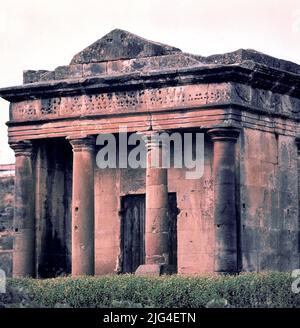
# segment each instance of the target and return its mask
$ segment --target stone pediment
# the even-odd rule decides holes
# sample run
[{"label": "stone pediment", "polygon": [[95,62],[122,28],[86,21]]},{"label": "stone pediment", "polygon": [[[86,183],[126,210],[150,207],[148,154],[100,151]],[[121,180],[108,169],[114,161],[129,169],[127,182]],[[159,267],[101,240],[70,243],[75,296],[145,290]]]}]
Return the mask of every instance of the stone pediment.
[{"label": "stone pediment", "polygon": [[129,32],[119,29],[115,29],[74,56],[70,64],[84,64],[107,61],[145,57],[159,56],[172,54],[181,52],[181,50],[177,48],[156,42],[150,41]]},{"label": "stone pediment", "polygon": [[[69,92],[90,92],[94,88],[119,88],[125,89],[137,85],[144,89],[148,85],[161,85],[165,86],[170,85],[212,82],[217,83],[221,81],[232,81],[244,84],[252,85],[281,94],[287,93],[293,97],[300,98],[300,75],[300,65],[283,60],[278,59],[250,49],[242,49],[229,53],[213,55],[207,57],[185,53],[177,48],[148,40],[126,31],[115,29],[91,45],[75,55],[69,65],[59,66],[52,71],[40,70],[28,70],[23,72],[23,86],[1,89],[0,94],[3,98],[9,100],[16,99],[21,100],[34,97],[36,98]],[[245,99],[249,98],[246,93]]]},{"label": "stone pediment", "polygon": [[132,73],[158,71],[166,69],[171,69],[183,67],[193,67],[201,65],[200,61],[194,56],[184,53],[178,48],[145,39],[134,34],[120,29],[115,29],[103,37],[78,53],[74,56],[69,65],[61,66],[57,67],[54,71],[36,70],[30,70],[24,71],[23,78],[24,84],[30,83],[83,78],[94,76],[108,76]]}]

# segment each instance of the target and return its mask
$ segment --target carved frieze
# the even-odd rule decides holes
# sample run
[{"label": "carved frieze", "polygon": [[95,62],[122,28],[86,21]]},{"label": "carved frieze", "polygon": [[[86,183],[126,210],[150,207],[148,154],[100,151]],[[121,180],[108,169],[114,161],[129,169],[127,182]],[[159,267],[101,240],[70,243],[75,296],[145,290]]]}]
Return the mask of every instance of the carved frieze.
[{"label": "carved frieze", "polygon": [[97,94],[62,97],[58,97],[46,99],[23,101],[11,104],[11,121],[40,120],[46,120],[56,118],[96,115],[104,115],[118,113],[154,111],[163,109],[182,108],[199,106],[212,103],[222,103],[230,101],[230,85],[228,83],[201,85],[194,85],[158,88],[142,90],[111,92]]},{"label": "carved frieze", "polygon": [[295,114],[297,114],[300,110],[300,99],[286,95],[279,94],[268,90],[259,89],[251,87],[250,86],[238,83],[232,84],[231,102],[244,105],[270,113],[284,114],[295,118]]},{"label": "carved frieze", "polygon": [[13,103],[11,107],[11,121],[23,121],[46,120],[56,119],[68,117],[82,117],[94,115],[100,115],[121,114],[165,110],[193,108],[213,104],[222,104],[227,103],[238,104],[270,113],[282,114],[293,117],[300,111],[300,99],[295,98],[288,95],[280,95],[271,91],[254,88],[247,85],[240,84],[221,83],[219,84],[203,84],[156,88],[142,90],[120,91],[110,92],[95,94],[60,97],[24,101]]}]

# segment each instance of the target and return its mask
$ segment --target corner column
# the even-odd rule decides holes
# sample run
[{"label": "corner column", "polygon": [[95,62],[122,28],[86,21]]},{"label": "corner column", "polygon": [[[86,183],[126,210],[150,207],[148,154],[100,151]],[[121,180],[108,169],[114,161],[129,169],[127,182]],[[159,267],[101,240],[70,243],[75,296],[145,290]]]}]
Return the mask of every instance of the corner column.
[{"label": "corner column", "polygon": [[135,273],[140,274],[150,274],[159,275],[163,273],[168,273],[172,271],[172,269],[169,265],[169,234],[168,211],[168,172],[167,168],[163,168],[162,163],[163,153],[162,144],[158,133],[151,132],[145,135],[145,139],[147,150],[146,184],[146,206],[145,251],[145,264],[140,266]]},{"label": "corner column", "polygon": [[239,135],[239,130],[232,128],[215,128],[208,131],[213,143],[213,168],[215,204],[214,214],[215,234],[215,272],[220,273],[235,273],[238,269],[237,256],[238,258],[237,239],[237,225],[236,202],[235,160],[235,145]]},{"label": "corner column", "polygon": [[95,140],[89,136],[84,138],[69,138],[73,151],[73,170],[72,193],[72,276],[87,275],[94,275],[94,148]]},{"label": "corner column", "polygon": [[15,151],[15,167],[14,212],[14,218],[13,222],[14,228],[13,257],[13,277],[34,277],[35,273],[35,224],[34,201],[34,182],[32,156],[32,145],[30,141],[21,141],[23,142],[10,143],[10,147]]}]

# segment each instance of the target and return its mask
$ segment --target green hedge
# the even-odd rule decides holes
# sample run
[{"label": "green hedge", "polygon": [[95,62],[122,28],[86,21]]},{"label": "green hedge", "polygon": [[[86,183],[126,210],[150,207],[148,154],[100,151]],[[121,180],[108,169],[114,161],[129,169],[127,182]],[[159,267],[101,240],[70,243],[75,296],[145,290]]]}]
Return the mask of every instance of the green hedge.
[{"label": "green hedge", "polygon": [[31,306],[50,307],[168,307],[186,307],[190,308],[209,307],[300,307],[300,294],[294,294],[291,290],[292,279],[290,273],[278,273],[274,272],[256,274],[252,273],[235,276],[199,276],[187,277],[179,276],[145,277],[128,275],[72,278],[68,277],[42,280],[38,279],[9,279],[8,288],[19,291],[21,287],[31,300]]}]

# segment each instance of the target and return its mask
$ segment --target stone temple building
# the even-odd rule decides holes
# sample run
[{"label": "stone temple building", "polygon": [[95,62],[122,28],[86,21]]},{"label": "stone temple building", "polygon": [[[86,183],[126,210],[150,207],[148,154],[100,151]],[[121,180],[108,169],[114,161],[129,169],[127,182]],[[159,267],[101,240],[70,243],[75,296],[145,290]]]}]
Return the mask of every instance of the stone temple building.
[{"label": "stone temple building", "polygon": [[[15,179],[13,276],[50,277],[70,273],[74,275],[122,273],[132,272],[157,274],[175,272],[180,274],[227,273],[274,270],[285,271],[299,268],[300,236],[299,232],[300,144],[300,66],[251,50],[240,50],[230,53],[205,57],[185,53],[176,48],[147,40],[125,31],[116,29],[75,55],[69,65],[57,67],[54,71],[24,71],[24,85],[0,89],[0,96],[10,102],[10,117],[8,124],[9,144],[15,152]],[[120,126],[126,126],[129,134],[136,132],[150,135],[156,132],[204,133],[204,174],[198,179],[186,179],[186,168],[166,167],[128,168],[99,168],[95,161],[97,151],[102,147],[94,143],[98,135],[112,133],[117,136]],[[149,153],[161,154],[161,147],[153,145],[147,148]]]}]

